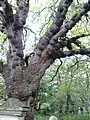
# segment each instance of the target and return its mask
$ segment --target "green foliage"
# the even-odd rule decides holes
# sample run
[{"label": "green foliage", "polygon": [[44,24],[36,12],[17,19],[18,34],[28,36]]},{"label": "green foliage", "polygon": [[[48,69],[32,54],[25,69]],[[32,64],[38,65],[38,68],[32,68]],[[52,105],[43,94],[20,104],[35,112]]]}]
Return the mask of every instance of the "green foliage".
[{"label": "green foliage", "polygon": [[[58,120],[89,120],[90,118],[90,116],[87,114],[83,114],[85,115],[73,115],[75,116],[71,115],[67,115],[60,117],[58,117]],[[48,120],[50,116],[44,116],[36,114],[35,116],[35,120]]]},{"label": "green foliage", "polygon": [[[54,64],[47,70],[45,75],[42,79],[41,86],[37,99],[36,104],[37,109],[40,102],[40,107],[45,103],[51,106],[47,107],[43,107],[43,109],[40,108],[36,114],[35,120],[48,120],[49,116],[53,114],[53,115],[57,115],[59,120],[89,120],[88,115],[80,115],[82,116],[76,115],[72,116],[68,115],[65,114],[70,114],[71,111],[73,114],[77,114],[78,110],[78,107],[81,106],[85,107],[90,97],[90,77],[89,79],[90,73],[90,58],[85,56],[82,58],[78,56],[78,63],[76,57],[74,57],[66,59],[62,59],[63,63],[54,79],[52,81],[52,77],[54,76],[59,64],[58,60],[55,64]],[[57,8],[58,2],[58,0],[47,0],[43,1],[35,0],[35,2],[32,0],[30,2],[30,10],[29,14],[30,18],[28,18],[28,23],[29,21],[30,25],[26,25],[26,27],[34,28],[34,32],[36,32],[38,39],[45,33],[48,28],[52,23],[53,19],[55,16],[55,12]],[[83,16],[80,22],[76,24],[76,25],[72,30],[68,32],[67,37],[71,38],[72,36],[76,36],[84,33],[88,33],[87,28],[87,26],[89,31],[90,27],[90,23],[87,24],[87,20],[86,20],[85,16]],[[83,8],[77,3],[79,2],[80,4],[86,1],[82,0],[74,0],[74,1],[70,8],[66,17],[68,19],[65,21],[69,21],[71,19],[72,15],[77,13]],[[7,52],[7,48],[8,44],[7,42],[2,43],[6,37],[6,35],[0,32],[0,53],[2,54]],[[84,44],[88,47],[90,47],[90,37],[85,37],[87,38],[81,38],[80,40],[82,43],[83,46]],[[0,80],[0,99],[2,99],[4,92],[4,85],[1,77]],[[72,100],[67,101],[68,94],[70,95],[71,99]],[[67,103],[68,101],[68,109],[67,113],[66,113]],[[76,49],[77,48],[74,44],[72,49]],[[15,0],[12,4],[15,6],[16,6]],[[32,37],[31,39],[27,39],[30,41],[30,46]],[[74,6],[77,5],[77,8]],[[30,36],[32,36],[31,33]]]},{"label": "green foliage", "polygon": [[48,120],[49,116],[37,115],[35,115],[35,119],[33,120]]},{"label": "green foliage", "polygon": [[8,48],[8,42],[6,38],[6,35],[4,33],[0,32],[0,57],[2,57],[2,54],[5,58]]},{"label": "green foliage", "polygon": [[63,117],[62,116],[61,120],[89,120],[89,115],[75,115],[73,116],[67,115]]},{"label": "green foliage", "polygon": [[[70,113],[74,114],[74,115],[78,113],[78,109],[80,106],[85,108],[86,110],[87,108],[88,100],[90,97],[90,79],[89,81],[90,71],[89,58],[84,56],[85,57],[80,57],[82,56],[78,57],[78,60],[73,57],[73,58],[68,60],[68,59],[63,60],[63,63],[53,81],[51,81],[54,75],[59,63],[58,61],[54,64],[47,70],[46,74],[43,78],[42,85],[37,99],[37,103],[41,103],[41,106],[43,103],[47,103],[50,105],[50,109],[49,110],[43,109],[44,110],[39,110],[38,113],[42,115],[52,115],[52,114],[60,117],[61,116],[65,114],[67,114],[66,110],[67,106],[67,98],[69,94],[70,96],[70,98],[68,102],[68,113]],[[83,120],[82,117],[81,120]],[[75,118],[71,119],[72,120]],[[78,117],[77,119],[79,119]]]},{"label": "green foliage", "polygon": [[5,87],[4,84],[5,86],[3,78],[0,76],[0,105],[1,103],[1,99],[4,99],[5,88],[4,90]]},{"label": "green foliage", "polygon": [[[75,116],[71,115],[67,115],[60,117],[58,117],[58,120],[89,120],[90,118],[90,116],[88,114],[85,114],[81,115],[73,115]],[[36,114],[35,116],[35,120],[48,120],[50,116],[45,116]]]}]

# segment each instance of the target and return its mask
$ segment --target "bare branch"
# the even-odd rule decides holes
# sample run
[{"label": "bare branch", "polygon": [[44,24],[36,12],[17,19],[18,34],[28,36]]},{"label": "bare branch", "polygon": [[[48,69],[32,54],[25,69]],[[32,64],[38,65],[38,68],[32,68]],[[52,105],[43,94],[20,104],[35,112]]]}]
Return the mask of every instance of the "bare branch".
[{"label": "bare branch", "polygon": [[60,60],[60,64],[57,69],[55,73],[50,82],[52,82],[57,75],[58,72],[60,67],[61,67],[61,66],[63,62]]},{"label": "bare branch", "polygon": [[72,56],[76,54],[77,56],[77,54],[84,55],[90,55],[90,48],[80,48],[82,49],[71,50],[67,51],[63,51],[61,50],[57,52],[54,52],[56,53],[52,56],[55,58],[63,58],[68,56],[68,57]]},{"label": "bare branch", "polygon": [[38,47],[41,52],[46,48],[46,47],[49,43],[49,42],[54,35],[59,31],[61,26],[62,26],[63,22],[65,19],[65,17],[69,7],[71,4],[73,0],[61,0],[59,6],[58,5],[58,10],[57,10],[55,18],[52,25],[51,26],[45,34],[41,39],[39,43],[36,47],[36,50]]},{"label": "bare branch", "polygon": [[[47,21],[46,19],[47,22],[41,26],[39,34],[40,37],[41,35],[41,34],[45,27],[49,27],[48,26],[48,25],[52,18],[52,14]],[[47,29],[48,29],[49,28],[47,28]]]},{"label": "bare branch", "polygon": [[36,39],[36,34],[31,28],[25,27],[23,28],[26,30],[28,30],[34,34],[36,40],[37,38]]},{"label": "bare branch", "polygon": [[[48,7],[45,7],[41,10],[37,12],[34,12],[30,10],[30,12],[34,14],[33,16],[36,16],[32,19],[35,20],[36,17],[39,17],[42,12],[47,9],[53,9],[53,5],[52,5]],[[57,1],[58,1],[59,0],[57,0]],[[56,4],[56,3],[55,2],[55,4]]]},{"label": "bare branch", "polygon": [[[74,37],[70,38],[68,38],[67,43],[65,42],[67,45],[65,45],[66,47],[70,45],[72,44],[70,43],[73,43],[77,46],[81,48],[82,47],[81,42],[77,39],[81,39],[79,38],[90,36],[90,34],[80,34],[82,35],[78,35]],[[84,47],[84,46],[83,45],[83,47]],[[72,48],[71,47],[71,49],[72,49]]]},{"label": "bare branch", "polygon": [[[76,36],[71,38],[65,37],[61,37],[59,42],[59,39],[58,42],[56,45],[53,45],[55,49],[67,47],[69,50],[72,50],[72,45],[71,44],[73,43],[77,46],[81,48],[85,46],[82,46],[80,41],[77,39],[81,39],[79,38],[90,36],[90,34],[80,34],[82,35],[78,35]],[[50,44],[52,44],[51,41]]]},{"label": "bare branch", "polygon": [[76,61],[72,66],[71,64],[70,69],[75,66],[77,65],[77,69],[78,69],[78,65],[79,61],[77,56],[75,56],[76,60]]},{"label": "bare branch", "polygon": [[[90,4],[86,3],[85,3],[81,12],[77,14],[74,15],[69,22],[68,22],[63,25],[62,26],[60,29],[60,31],[55,35],[54,35],[50,41],[50,43],[47,47],[47,50],[48,54],[53,54],[54,49],[55,50],[53,46],[58,42],[58,38],[61,37],[59,38],[66,36],[66,33],[70,30],[75,26],[78,21],[79,23],[79,21],[83,15],[87,13],[90,9]],[[58,49],[60,49],[59,47]]]},{"label": "bare branch", "polygon": [[[51,26],[49,31],[48,32],[52,32],[52,34],[51,37],[56,34],[59,30],[61,26],[62,25],[64,20],[65,20],[66,12],[67,14],[68,9],[72,2],[72,0],[71,1],[65,0],[61,0],[60,4],[59,2],[58,10],[57,10],[55,18],[53,23],[52,26]],[[48,33],[46,34],[48,35],[49,34],[49,38],[51,33]]]},{"label": "bare branch", "polygon": [[68,31],[72,29],[76,24],[78,21],[79,23],[79,21],[82,17],[83,15],[87,13],[90,9],[90,4],[86,3],[85,3],[81,12],[77,14],[76,14],[72,17],[70,21],[66,22],[60,29],[60,31],[51,39],[53,39],[57,40],[59,36],[60,37],[64,37]]},{"label": "bare branch", "polygon": [[34,34],[34,39],[35,37],[34,41],[35,39],[35,46],[36,44],[37,36],[35,32],[31,29],[31,28],[25,27],[24,28],[27,34],[27,30],[28,30],[32,33]]},{"label": "bare branch", "polygon": [[84,37],[90,36],[90,34],[82,34],[77,36],[76,36],[69,39],[72,43],[73,42],[78,39]]}]

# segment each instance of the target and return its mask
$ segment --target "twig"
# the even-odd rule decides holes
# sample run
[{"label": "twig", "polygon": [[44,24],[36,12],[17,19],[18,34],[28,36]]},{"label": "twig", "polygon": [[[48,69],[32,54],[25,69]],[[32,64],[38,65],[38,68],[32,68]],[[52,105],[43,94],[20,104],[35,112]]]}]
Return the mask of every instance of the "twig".
[{"label": "twig", "polygon": [[25,27],[24,28],[26,32],[28,30],[33,33],[35,37],[35,44],[36,46],[36,41],[37,39],[36,34],[31,28]]},{"label": "twig", "polygon": [[52,82],[57,75],[58,72],[60,67],[61,67],[61,66],[63,62],[62,62],[60,58],[60,65],[58,66],[54,76],[52,78],[50,82]]}]

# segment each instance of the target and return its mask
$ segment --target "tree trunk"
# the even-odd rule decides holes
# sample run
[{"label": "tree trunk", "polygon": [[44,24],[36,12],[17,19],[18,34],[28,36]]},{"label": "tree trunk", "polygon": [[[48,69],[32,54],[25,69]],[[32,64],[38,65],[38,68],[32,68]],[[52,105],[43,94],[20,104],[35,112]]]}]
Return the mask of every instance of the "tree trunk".
[{"label": "tree trunk", "polygon": [[[33,52],[33,56],[31,56],[30,61],[30,65],[26,67],[24,63],[23,65],[24,58],[23,60],[24,53],[23,55],[23,30],[29,10],[29,0],[16,0],[17,7],[16,12],[14,15],[13,12],[12,5],[9,4],[7,0],[3,0],[5,1],[0,2],[0,6],[1,6],[3,10],[0,14],[0,18],[3,19],[2,22],[3,27],[5,28],[7,37],[9,42],[9,50],[7,54],[7,65],[4,65],[0,66],[0,71],[2,74],[5,80],[6,88],[6,93],[8,97],[7,103],[6,106],[10,106],[12,107],[21,105],[23,108],[22,102],[24,106],[29,107],[29,111],[27,113],[25,120],[34,120],[34,114],[33,110],[40,83],[40,81],[46,70],[54,61],[57,57],[58,58],[69,56],[76,54],[82,54],[82,55],[87,53],[90,54],[90,50],[81,50],[83,49],[77,50],[72,50],[71,52],[71,43],[72,43],[76,44],[76,40],[81,37],[79,36],[73,37],[72,39],[68,40],[66,40],[66,33],[73,28],[76,24],[81,18],[82,16],[90,10],[90,4],[85,4],[81,12],[72,16],[72,17],[69,22],[64,22],[65,18],[66,18],[66,14],[68,11],[68,9],[71,4],[73,0],[61,0],[57,10],[55,18],[52,24],[45,34],[40,40]],[[67,97],[67,106],[66,111],[68,111],[68,105],[70,96],[68,94]],[[63,47],[67,47],[68,51],[63,51]],[[12,104],[8,105],[8,102]]]}]

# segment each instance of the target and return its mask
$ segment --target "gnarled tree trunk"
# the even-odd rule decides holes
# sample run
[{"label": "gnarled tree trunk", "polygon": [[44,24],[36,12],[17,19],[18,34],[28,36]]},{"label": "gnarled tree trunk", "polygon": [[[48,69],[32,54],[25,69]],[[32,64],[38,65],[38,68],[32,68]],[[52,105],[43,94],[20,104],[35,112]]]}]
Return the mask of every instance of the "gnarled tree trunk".
[{"label": "gnarled tree trunk", "polygon": [[[38,92],[40,81],[46,70],[54,61],[57,58],[65,57],[67,56],[71,56],[75,54],[90,54],[90,50],[86,49],[72,50],[71,46],[71,42],[75,44],[79,41],[77,39],[81,37],[85,37],[85,35],[78,36],[71,38],[68,41],[66,38],[66,33],[74,27],[76,23],[80,20],[82,16],[90,10],[90,4],[86,3],[85,4],[81,12],[72,16],[72,18],[67,22],[63,24],[64,21],[66,17],[66,13],[67,13],[69,7],[73,1],[74,0],[61,0],[57,10],[55,18],[52,25],[50,27],[45,34],[40,40],[33,52],[34,54],[30,59],[30,65],[26,67],[23,63],[23,55],[24,57],[23,51],[23,47],[22,38],[23,28],[26,22],[27,15],[29,10],[29,0],[16,0],[17,6],[16,14],[13,14],[12,6],[9,4],[7,0],[3,0],[5,1],[0,1],[1,6],[3,10],[1,13],[1,18],[3,19],[2,24],[2,25],[5,29],[6,33],[9,43],[9,50],[7,54],[7,65],[2,65],[0,71],[2,74],[5,80],[7,96],[8,96],[8,101],[14,98],[13,102],[18,100],[23,103],[26,105],[24,106],[30,107],[29,111],[27,113],[25,120],[34,120],[33,111],[34,104],[35,102],[36,96]],[[67,47],[68,51],[63,51],[63,47]]]}]

